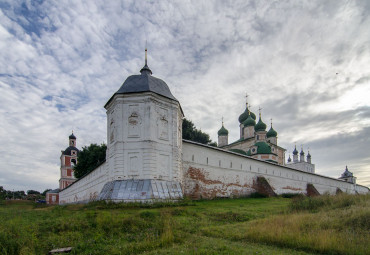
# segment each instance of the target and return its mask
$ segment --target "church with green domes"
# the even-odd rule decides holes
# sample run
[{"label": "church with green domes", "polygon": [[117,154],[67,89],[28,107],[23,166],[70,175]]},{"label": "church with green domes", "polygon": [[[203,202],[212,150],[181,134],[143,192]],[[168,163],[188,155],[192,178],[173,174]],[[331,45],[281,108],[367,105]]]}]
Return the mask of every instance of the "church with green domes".
[{"label": "church with green domes", "polygon": [[228,132],[223,123],[221,128],[218,132],[218,146],[223,149],[249,156],[253,158],[274,163],[281,165],[285,165],[285,148],[278,146],[277,139],[277,132],[273,129],[271,121],[270,129],[266,132],[267,126],[262,120],[261,111],[259,113],[259,118],[256,124],[256,115],[252,112],[251,112],[247,102],[245,111],[239,116],[240,139],[229,144],[228,141]]}]

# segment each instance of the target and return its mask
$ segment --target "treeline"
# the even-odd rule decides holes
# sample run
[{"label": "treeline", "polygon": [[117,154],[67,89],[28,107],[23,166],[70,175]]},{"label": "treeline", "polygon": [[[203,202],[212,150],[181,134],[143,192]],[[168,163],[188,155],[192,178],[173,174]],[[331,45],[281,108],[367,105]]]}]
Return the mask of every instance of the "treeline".
[{"label": "treeline", "polygon": [[51,190],[52,189],[46,189],[44,192],[40,193],[39,191],[33,190],[27,190],[27,192],[23,191],[16,191],[6,190],[2,187],[4,186],[0,186],[0,200],[18,199],[25,200],[34,200],[45,199],[46,193],[47,192]]}]

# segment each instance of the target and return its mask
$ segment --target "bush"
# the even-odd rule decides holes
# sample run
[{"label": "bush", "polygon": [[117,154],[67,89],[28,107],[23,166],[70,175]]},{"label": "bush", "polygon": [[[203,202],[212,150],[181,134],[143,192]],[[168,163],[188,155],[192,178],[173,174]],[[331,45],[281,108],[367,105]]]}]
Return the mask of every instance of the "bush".
[{"label": "bush", "polygon": [[267,198],[268,196],[268,195],[257,192],[255,192],[251,194],[250,197],[251,198]]},{"label": "bush", "polygon": [[280,197],[287,198],[293,198],[300,197],[304,197],[304,194],[300,193],[284,193],[280,195],[282,196]]}]

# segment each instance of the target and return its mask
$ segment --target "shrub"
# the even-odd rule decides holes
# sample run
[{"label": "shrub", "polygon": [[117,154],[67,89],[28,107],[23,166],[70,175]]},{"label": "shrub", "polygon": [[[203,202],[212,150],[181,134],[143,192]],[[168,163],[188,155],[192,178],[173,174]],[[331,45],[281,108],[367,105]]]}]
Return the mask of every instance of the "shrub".
[{"label": "shrub", "polygon": [[282,196],[280,197],[287,198],[292,198],[299,197],[303,197],[305,196],[301,193],[284,193],[280,195]]},{"label": "shrub", "polygon": [[257,192],[255,192],[251,194],[250,197],[251,198],[267,198],[268,196],[268,195]]}]

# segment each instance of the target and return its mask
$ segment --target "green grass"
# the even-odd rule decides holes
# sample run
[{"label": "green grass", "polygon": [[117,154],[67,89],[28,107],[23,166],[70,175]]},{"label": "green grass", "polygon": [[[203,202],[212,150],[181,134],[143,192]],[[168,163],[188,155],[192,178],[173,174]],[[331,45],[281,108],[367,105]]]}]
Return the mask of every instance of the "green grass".
[{"label": "green grass", "polygon": [[318,254],[369,254],[370,226],[370,196],[351,196],[343,194],[335,197],[323,196],[315,198],[259,198],[225,199],[206,201],[182,201],[178,203],[134,204],[117,204],[98,202],[85,205],[52,206],[38,205],[25,201],[3,202],[0,206],[0,254],[45,254],[52,249],[73,246],[73,254]]}]

